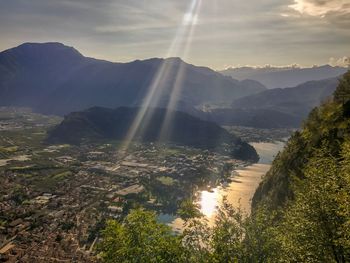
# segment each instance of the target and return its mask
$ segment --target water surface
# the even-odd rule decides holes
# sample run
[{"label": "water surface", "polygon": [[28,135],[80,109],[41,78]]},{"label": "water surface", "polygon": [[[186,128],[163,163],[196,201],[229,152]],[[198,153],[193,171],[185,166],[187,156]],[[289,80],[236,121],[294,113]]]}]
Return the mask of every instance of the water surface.
[{"label": "water surface", "polygon": [[[250,143],[256,150],[260,157],[260,161],[257,163],[235,171],[232,177],[232,181],[226,186],[219,186],[209,191],[199,191],[197,194],[199,197],[197,202],[200,208],[201,212],[205,215],[209,222],[209,224],[213,224],[218,208],[222,203],[224,197],[226,197],[229,203],[236,207],[241,207],[248,215],[250,212],[252,198],[262,178],[270,168],[271,164],[278,152],[282,150],[286,142],[277,142],[273,143],[262,142],[258,143]],[[171,226],[176,230],[180,230],[182,225],[181,219],[173,218],[173,220],[169,221]]]}]

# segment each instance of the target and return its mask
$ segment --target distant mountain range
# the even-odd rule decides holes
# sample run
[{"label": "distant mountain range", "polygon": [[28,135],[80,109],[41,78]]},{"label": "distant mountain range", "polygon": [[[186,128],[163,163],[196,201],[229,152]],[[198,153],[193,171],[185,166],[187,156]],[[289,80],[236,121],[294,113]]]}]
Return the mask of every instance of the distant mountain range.
[{"label": "distant mountain range", "polygon": [[239,80],[250,79],[255,80],[263,84],[269,89],[280,88],[293,87],[308,81],[316,80],[320,80],[324,79],[337,77],[345,73],[349,69],[342,67],[333,67],[329,65],[322,66],[315,66],[311,68],[303,68],[291,67],[279,68],[275,67],[255,68],[251,67],[231,68],[221,71],[220,73],[234,78]]},{"label": "distant mountain range", "polygon": [[224,109],[216,109],[210,112],[207,112],[205,116],[206,120],[215,122],[221,125],[228,126],[242,126],[258,128],[266,129],[275,128],[299,128],[303,117],[301,117],[271,109],[232,109],[226,108]]},{"label": "distant mountain range", "polygon": [[309,113],[313,108],[318,106],[325,100],[331,97],[338,84],[338,77],[319,81],[310,81],[293,88],[275,89],[264,91],[257,94],[234,100],[230,109],[215,109],[209,112],[209,120],[214,120],[218,123],[224,125],[238,125],[265,128],[300,127],[301,122],[306,118]]},{"label": "distant mountain range", "polygon": [[[0,53],[0,106],[26,106],[43,113],[59,114],[61,115],[95,106],[101,106],[113,108],[121,106],[134,106],[141,105],[149,92],[154,86],[159,87],[155,92],[149,106],[164,106],[170,101],[181,101],[180,106],[177,105],[173,107],[178,109],[182,105],[191,105],[191,107],[207,102],[214,103],[229,103],[238,98],[260,92],[266,89],[262,84],[252,80],[238,81],[220,74],[208,68],[190,65],[178,58],[138,60],[128,63],[114,63],[85,57],[73,48],[59,43],[27,43]],[[158,77],[157,72],[162,72]]]},{"label": "distant mountain range", "polygon": [[[142,128],[138,130],[133,139],[138,141],[149,142],[161,142],[183,145],[220,152],[231,156],[238,159],[254,161],[258,161],[258,155],[253,147],[214,123],[201,120],[185,113],[176,111],[168,113],[166,109],[150,108],[146,111],[145,118],[146,122],[142,123]],[[130,128],[141,108],[134,108],[122,107],[115,109],[95,107],[84,111],[71,113],[65,117],[61,124],[48,133],[48,143],[64,143],[79,144],[85,141],[94,141],[104,139],[124,140],[127,136]],[[166,132],[162,134],[163,126],[167,113],[171,115],[171,120],[165,128]]]},{"label": "distant mountain range", "polygon": [[[337,85],[337,77],[345,72],[345,68],[325,66],[306,69],[292,68],[245,68],[226,70],[224,74],[232,74],[241,80],[236,80],[229,76],[225,76],[208,68],[188,64],[178,58],[138,60],[127,63],[114,63],[85,57],[73,48],[59,43],[27,43],[0,53],[0,106],[19,106],[30,107],[35,111],[47,114],[62,115],[96,106],[111,108],[124,107],[140,107],[147,101],[147,107],[169,108],[184,112],[207,121],[215,122],[221,125],[238,125],[263,128],[299,127],[302,121],[312,109],[317,106],[332,93]],[[269,90],[255,80],[245,80],[245,78],[255,78],[276,89]],[[289,88],[282,89],[277,87],[291,86],[310,79],[314,80]],[[208,104],[210,110],[205,109]]]}]

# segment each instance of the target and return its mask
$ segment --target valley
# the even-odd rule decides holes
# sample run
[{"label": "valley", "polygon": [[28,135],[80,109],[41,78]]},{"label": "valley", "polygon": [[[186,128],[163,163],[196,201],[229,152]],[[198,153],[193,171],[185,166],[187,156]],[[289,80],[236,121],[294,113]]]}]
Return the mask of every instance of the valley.
[{"label": "valley", "polygon": [[350,263],[350,0],[235,1],[231,0],[154,0],[150,1],[126,0],[11,0],[0,2],[0,263]]},{"label": "valley", "polygon": [[[3,186],[0,190],[0,261],[38,262],[48,259],[61,262],[100,262],[101,249],[109,248],[106,232],[111,225],[118,224],[124,228],[135,213],[149,218],[160,230],[163,226],[173,238],[179,239],[186,238],[199,226],[194,238],[207,233],[215,235],[219,220],[229,220],[240,231],[255,231],[255,227],[248,229],[260,215],[270,225],[272,219],[265,214],[263,202],[269,198],[269,206],[280,205],[293,195],[288,182],[284,177],[290,173],[277,161],[290,158],[285,152],[298,135],[304,118],[317,114],[317,105],[330,103],[340,79],[334,78],[307,82],[291,88],[267,89],[253,81],[238,81],[205,68],[195,67],[177,59],[137,61],[129,65],[112,63],[86,58],[75,50],[60,44],[26,45],[0,53],[0,63],[5,69],[13,62],[26,64],[35,49],[42,58],[62,55],[63,63],[53,64],[44,59],[39,65],[14,70],[15,79],[7,80],[11,75],[5,74],[2,84],[3,100],[0,109],[0,181]],[[151,75],[164,66],[172,73],[184,67],[192,77],[183,79],[182,87],[167,86],[175,81],[171,74],[149,91],[135,85],[133,78],[123,79],[121,86],[104,83],[111,93],[100,93],[93,83],[101,78],[107,80],[106,74],[111,70],[115,82],[117,73],[122,75],[134,70],[142,71],[155,63],[158,65]],[[74,62],[79,69],[85,71],[95,67],[98,73],[85,79],[89,83],[78,87],[88,88],[91,83],[93,89],[88,92],[76,90],[74,95],[70,94],[73,83],[82,79],[76,68],[71,68],[69,76],[77,79],[54,80],[67,61]],[[46,74],[47,67],[52,67],[47,81],[54,81],[58,86],[44,94],[35,79],[28,79],[28,69],[35,74]],[[15,94],[22,81],[31,83],[27,93]],[[126,105],[106,97],[130,96]],[[213,84],[220,86],[220,90],[212,91]],[[145,83],[145,74],[138,81]],[[156,94],[159,87],[164,94]],[[339,124],[344,134],[346,128]],[[13,85],[13,90],[6,88]],[[81,101],[77,96],[83,95]]]},{"label": "valley", "polygon": [[[102,226],[108,218],[122,219],[133,208],[141,206],[162,214],[175,214],[182,201],[188,199],[201,200],[197,193],[214,192],[221,185],[234,184],[238,173],[252,163],[208,150],[167,143],[133,142],[127,150],[121,148],[122,142],[111,139],[102,139],[92,142],[85,142],[78,145],[62,144],[48,144],[45,138],[62,119],[58,117],[41,115],[22,108],[1,108],[0,113],[2,117],[0,137],[1,141],[0,178],[3,186],[1,190],[0,239],[3,249],[10,247],[15,255],[26,260],[35,260],[43,257],[74,258],[88,262],[93,258],[95,244]],[[282,139],[289,131],[277,132],[273,139]],[[251,134],[259,134],[258,130],[251,130]],[[45,245],[46,249],[33,249]],[[259,139],[263,137],[261,132]]]}]

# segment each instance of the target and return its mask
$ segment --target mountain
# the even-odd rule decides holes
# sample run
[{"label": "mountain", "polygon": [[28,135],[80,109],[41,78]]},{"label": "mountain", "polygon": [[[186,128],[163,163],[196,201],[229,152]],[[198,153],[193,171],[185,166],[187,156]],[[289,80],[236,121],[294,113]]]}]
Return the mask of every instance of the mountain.
[{"label": "mountain", "polygon": [[[114,63],[85,57],[73,48],[59,43],[27,43],[0,53],[0,106],[22,106],[31,107],[35,110],[44,113],[63,114],[84,109],[95,106],[101,106],[114,108],[121,106],[134,106],[141,105],[147,98],[148,93],[155,91],[148,106],[157,106],[165,101],[181,101],[181,105],[188,105],[192,107],[208,102],[229,102],[235,99],[265,90],[264,86],[257,82],[251,80],[242,82],[220,74],[208,68],[190,65],[178,58],[139,60],[127,63]],[[182,107],[175,104],[174,108]]]},{"label": "mountain", "polygon": [[[349,146],[350,130],[350,71],[348,71],[340,82],[334,94],[334,98],[326,102],[312,111],[303,126],[302,130],[293,134],[284,150],[276,157],[270,170],[266,175],[255,193],[253,200],[253,205],[256,206],[261,202],[268,203],[273,207],[285,206],[287,201],[293,199],[295,189],[303,184],[300,180],[306,179],[305,170],[308,167],[313,169],[322,168],[322,158],[330,158],[338,163],[338,166],[342,166],[343,154],[349,154],[348,149],[342,149]],[[330,171],[324,175],[330,179],[327,180],[336,180],[337,174],[332,175]],[[313,176],[321,176],[321,172],[319,174]],[[320,164],[313,164],[314,161]],[[333,168],[328,165],[328,169]],[[321,177],[318,182],[321,183]]]},{"label": "mountain", "polygon": [[230,68],[220,72],[224,75],[229,76],[239,80],[250,79],[255,80],[261,83],[270,89],[278,88],[293,87],[308,81],[316,80],[320,80],[324,79],[337,77],[345,73],[349,69],[342,67],[333,67],[329,65],[322,66],[315,66],[311,68],[286,67],[284,68],[271,67],[259,68],[248,67],[234,68]]},{"label": "mountain", "polygon": [[[292,135],[283,151],[277,155],[270,169],[263,179],[254,195],[252,202],[253,206],[250,222],[253,222],[247,243],[258,245],[247,250],[258,251],[256,258],[265,258],[265,262],[350,262],[350,164],[350,70],[340,81],[338,86],[331,99],[314,109],[304,123],[303,128]],[[254,239],[250,238],[255,235]]]},{"label": "mountain", "polygon": [[234,108],[244,108],[265,109],[270,108],[277,109],[283,112],[297,114],[308,114],[312,108],[319,106],[320,103],[331,96],[335,90],[339,81],[337,77],[319,81],[310,81],[292,88],[277,89],[267,90],[255,95],[247,96],[233,101],[232,106]]},{"label": "mountain", "polygon": [[217,123],[221,125],[230,126],[243,126],[250,127],[267,129],[274,128],[295,128],[300,127],[302,117],[282,112],[272,109],[243,109],[215,109],[209,112],[206,112],[204,118],[203,115],[196,115],[203,119]]},{"label": "mountain", "polygon": [[[146,112],[144,120],[148,123],[142,123],[141,128],[134,136],[134,140],[149,142],[167,142],[221,152],[236,158],[245,160],[258,161],[258,156],[254,148],[237,137],[229,133],[224,129],[213,123],[201,120],[182,112],[174,111],[174,112],[163,109],[155,108],[149,108]],[[137,115],[141,108],[134,108],[122,107],[115,109],[111,109],[98,107],[94,107],[84,111],[72,113],[66,116],[62,122],[49,133],[47,142],[52,143],[65,143],[78,144],[86,140],[110,139],[123,140],[127,137],[130,128]],[[166,123],[165,118],[169,112],[171,117],[163,135],[161,133],[163,123]]]},{"label": "mountain", "polygon": [[262,128],[267,128],[300,127],[301,123],[307,116],[313,108],[318,106],[325,100],[331,97],[339,81],[337,77],[325,80],[317,81],[310,81],[293,88],[275,89],[264,91],[254,95],[244,97],[233,101],[231,109],[214,109],[209,114],[211,119],[220,124],[227,125],[238,125]]}]

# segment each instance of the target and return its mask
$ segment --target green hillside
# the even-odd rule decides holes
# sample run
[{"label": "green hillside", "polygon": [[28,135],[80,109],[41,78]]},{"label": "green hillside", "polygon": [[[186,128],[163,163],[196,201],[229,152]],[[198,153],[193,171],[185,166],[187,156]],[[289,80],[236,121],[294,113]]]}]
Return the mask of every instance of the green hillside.
[{"label": "green hillside", "polygon": [[110,221],[103,232],[103,240],[100,246],[100,256],[104,262],[206,262],[210,263],[229,262],[328,262],[350,262],[350,71],[343,78],[334,94],[334,98],[313,110],[301,131],[295,133],[289,141],[284,151],[277,156],[270,170],[259,187],[254,197],[254,210],[248,218],[239,210],[226,203],[219,210],[214,227],[210,228],[200,219],[195,207],[191,207],[192,202],[184,202],[179,212],[185,220],[185,228],[182,234],[173,235],[170,228],[156,222],[156,215],[143,210],[133,210],[122,222]]},{"label": "green hillside", "polygon": [[294,133],[283,152],[278,155],[274,161],[272,167],[257,190],[254,197],[254,204],[265,201],[274,207],[280,206],[293,196],[293,186],[295,180],[304,178],[305,168],[309,166],[313,159],[320,154],[321,151],[337,159],[341,159],[342,150],[350,133],[350,72],[348,72],[340,82],[332,100],[326,102],[321,106],[313,110],[305,122],[301,131]]}]

